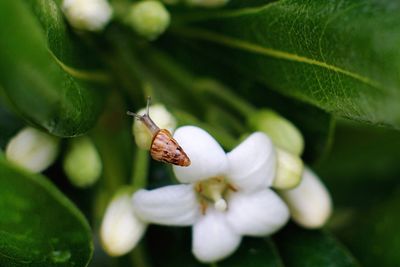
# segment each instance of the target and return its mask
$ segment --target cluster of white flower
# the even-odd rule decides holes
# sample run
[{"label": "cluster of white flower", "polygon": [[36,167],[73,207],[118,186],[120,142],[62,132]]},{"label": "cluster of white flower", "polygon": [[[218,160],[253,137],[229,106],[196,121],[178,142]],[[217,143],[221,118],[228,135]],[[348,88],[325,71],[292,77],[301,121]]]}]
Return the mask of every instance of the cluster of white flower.
[{"label": "cluster of white flower", "polygon": [[[248,137],[238,146],[227,154],[212,136],[201,128],[193,126],[184,126],[175,130],[174,137],[189,156],[192,164],[188,167],[173,166],[174,175],[181,184],[167,186],[152,190],[140,189],[133,194],[127,193],[111,203],[106,212],[101,231],[104,248],[112,255],[122,255],[134,248],[149,223],[173,226],[192,226],[192,252],[200,262],[215,262],[227,257],[237,249],[243,236],[268,236],[283,227],[291,216],[294,221],[307,228],[315,228],[323,226],[331,212],[331,202],[329,194],[316,175],[307,168],[303,169],[302,164],[294,163],[295,167],[291,167],[292,158],[287,162],[287,156],[280,156],[270,138],[264,132],[255,132]],[[288,190],[280,183],[280,190],[272,190],[277,178],[285,180],[282,176],[291,176],[290,169],[294,172],[300,171],[299,179],[293,182],[291,177],[286,178],[291,182],[286,182]],[[130,229],[134,226],[129,235],[118,226]]]}]

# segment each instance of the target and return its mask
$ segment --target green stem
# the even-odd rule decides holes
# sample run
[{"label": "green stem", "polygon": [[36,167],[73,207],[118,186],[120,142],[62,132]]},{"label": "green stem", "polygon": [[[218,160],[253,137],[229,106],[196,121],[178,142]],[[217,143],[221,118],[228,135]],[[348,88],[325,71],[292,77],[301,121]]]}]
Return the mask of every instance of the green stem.
[{"label": "green stem", "polygon": [[130,258],[131,260],[132,266],[149,267],[151,266],[148,261],[146,255],[144,247],[142,242],[140,242],[130,254]]},{"label": "green stem", "polygon": [[200,127],[207,131],[225,148],[229,150],[233,149],[236,146],[237,142],[236,138],[235,138],[223,129],[221,128],[214,127],[208,124],[204,123],[200,121],[195,117],[190,114],[183,111],[178,110],[174,110],[174,115],[178,120],[181,124],[188,124]]},{"label": "green stem", "polygon": [[212,100],[212,97],[216,97],[224,102],[236,110],[246,118],[255,112],[255,108],[250,104],[246,101],[236,95],[227,88],[221,84],[212,80],[208,80],[204,79],[206,80],[201,80],[197,82],[196,89],[200,92],[204,94],[210,94]]},{"label": "green stem", "polygon": [[135,190],[141,189],[146,187],[147,183],[148,177],[149,151],[141,149],[137,148],[133,161],[132,168],[131,183]]},{"label": "green stem", "polygon": [[210,262],[210,267],[218,267],[218,264],[215,262],[211,263]]}]

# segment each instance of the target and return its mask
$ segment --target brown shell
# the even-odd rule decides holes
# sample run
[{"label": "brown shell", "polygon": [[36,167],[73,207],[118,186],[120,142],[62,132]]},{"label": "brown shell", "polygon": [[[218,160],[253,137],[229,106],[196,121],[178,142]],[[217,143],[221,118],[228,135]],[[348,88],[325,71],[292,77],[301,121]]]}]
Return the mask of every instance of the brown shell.
[{"label": "brown shell", "polygon": [[180,166],[189,166],[191,163],[190,159],[177,142],[172,136],[170,132],[165,129],[161,129],[154,135],[150,151],[151,156],[155,160],[164,162],[169,163]]}]

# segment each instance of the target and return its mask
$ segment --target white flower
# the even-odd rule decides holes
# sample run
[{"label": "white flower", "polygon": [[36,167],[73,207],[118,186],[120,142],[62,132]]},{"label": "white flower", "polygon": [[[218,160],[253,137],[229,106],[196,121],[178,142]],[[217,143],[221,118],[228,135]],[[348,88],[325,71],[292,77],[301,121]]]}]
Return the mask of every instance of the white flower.
[{"label": "white flower", "polygon": [[288,204],[293,220],[300,225],[306,228],[318,228],[323,226],[330,217],[332,210],[332,201],[329,193],[326,188],[316,175],[309,169],[305,167],[303,174],[302,180],[299,186],[291,190],[284,191],[280,191],[280,194],[287,204]]},{"label": "white flower", "polygon": [[131,198],[131,191],[123,187],[116,195],[110,203],[106,210],[102,223],[100,231],[100,235],[103,247],[108,254],[112,256],[119,256],[127,253],[134,248],[143,235],[147,227],[147,224],[141,221],[135,214],[133,210]]},{"label": "white flower", "polygon": [[59,146],[59,139],[34,128],[30,127],[26,127],[19,131],[8,143],[6,149],[6,158],[19,166],[24,168],[33,172],[41,172],[50,166],[55,160],[58,154]]},{"label": "white flower", "polygon": [[234,252],[239,245],[243,235],[256,236],[263,236],[271,234],[279,229],[287,222],[289,215],[288,209],[284,202],[269,188],[275,175],[275,151],[271,141],[265,134],[257,132],[250,136],[231,152],[226,154],[217,142],[205,131],[197,127],[187,126],[178,129],[174,136],[190,158],[192,163],[189,167],[174,166],[173,170],[178,180],[184,184],[169,186],[149,191],[141,190],[135,193],[133,199],[135,212],[142,220],[159,224],[181,226],[193,225],[192,251],[201,262],[212,262],[220,260]]},{"label": "white flower", "polygon": [[[161,129],[167,129],[172,133],[175,129],[177,124],[176,120],[170,112],[166,109],[164,105],[158,104],[149,106],[149,113],[151,118],[157,126]],[[140,120],[135,119],[132,128],[132,132],[135,138],[136,143],[140,148],[149,150],[151,145],[152,140],[153,138],[150,132],[144,124]],[[144,108],[135,113],[140,115],[146,113],[146,108]]]},{"label": "white flower", "polygon": [[62,9],[67,19],[72,26],[77,29],[83,30],[96,31],[100,31],[107,25],[111,18],[113,13],[112,9],[107,0],[64,0],[62,4]]}]

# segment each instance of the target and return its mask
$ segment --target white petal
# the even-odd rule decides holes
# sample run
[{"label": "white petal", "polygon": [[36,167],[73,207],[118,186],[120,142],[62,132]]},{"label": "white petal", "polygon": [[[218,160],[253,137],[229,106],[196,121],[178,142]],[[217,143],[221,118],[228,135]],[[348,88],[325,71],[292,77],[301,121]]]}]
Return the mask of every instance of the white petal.
[{"label": "white petal", "polygon": [[137,215],[143,220],[148,222],[166,225],[185,226],[192,225],[196,220],[199,215],[199,207],[194,190],[192,185],[185,185],[181,184],[177,185],[166,186],[158,189],[150,190],[140,190],[135,193],[133,197],[134,208]]},{"label": "white petal", "polygon": [[309,228],[317,228],[323,226],[329,217],[332,211],[332,203],[329,192],[316,175],[310,170],[307,167],[304,171],[302,180],[299,186],[294,189],[285,191],[280,191],[280,194],[287,203],[289,207],[293,220],[304,227]]},{"label": "white petal", "polygon": [[260,191],[249,193],[233,193],[228,202],[227,220],[234,230],[240,234],[254,236],[264,236],[275,232],[285,225],[289,218],[289,211],[286,205],[275,192],[267,188]]},{"label": "white petal", "polygon": [[130,194],[122,194],[113,199],[107,208],[102,223],[100,231],[100,235],[104,249],[110,256],[119,256],[125,254],[134,248],[145,232],[147,224],[138,219],[135,215],[132,206]]},{"label": "white petal", "polygon": [[228,161],[225,153],[221,147],[214,138],[201,128],[193,126],[185,126],[177,129],[174,135],[175,138],[191,160],[191,165],[187,167],[173,166],[174,172],[178,180],[184,183],[197,181],[213,177],[225,175],[228,168]]},{"label": "white petal", "polygon": [[229,163],[229,171],[228,176],[229,180],[242,190],[249,191],[266,188],[271,185],[275,175],[276,167],[276,156],[274,147],[268,136],[260,132],[256,132],[250,136],[232,151],[227,154]]},{"label": "white petal", "polygon": [[24,168],[33,172],[40,172],[48,168],[55,160],[58,154],[59,148],[59,139],[34,128],[30,127],[25,127],[15,136],[8,142],[6,149],[6,155],[7,159]]},{"label": "white petal", "polygon": [[213,262],[218,261],[228,256],[234,252],[240,244],[241,236],[233,231],[227,223],[226,221],[225,214],[217,211],[212,208],[208,208],[205,215],[201,217],[199,221],[194,225],[193,229],[192,252],[199,261],[204,262]]}]

